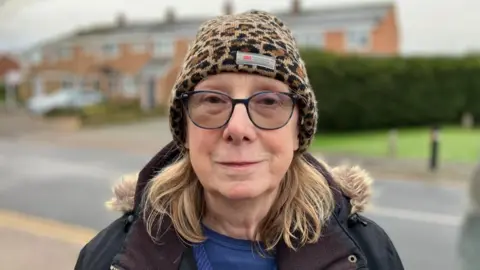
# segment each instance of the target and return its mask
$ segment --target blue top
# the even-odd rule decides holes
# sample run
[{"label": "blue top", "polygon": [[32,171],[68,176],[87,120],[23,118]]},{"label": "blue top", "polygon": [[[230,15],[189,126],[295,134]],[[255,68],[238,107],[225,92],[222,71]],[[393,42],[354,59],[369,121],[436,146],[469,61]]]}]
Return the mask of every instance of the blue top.
[{"label": "blue top", "polygon": [[204,233],[207,238],[207,240],[201,244],[193,246],[196,263],[199,270],[246,270],[277,270],[276,260],[265,252],[263,252],[261,256],[259,253],[259,248],[263,248],[257,243],[247,240],[235,239],[218,233],[204,226]]}]

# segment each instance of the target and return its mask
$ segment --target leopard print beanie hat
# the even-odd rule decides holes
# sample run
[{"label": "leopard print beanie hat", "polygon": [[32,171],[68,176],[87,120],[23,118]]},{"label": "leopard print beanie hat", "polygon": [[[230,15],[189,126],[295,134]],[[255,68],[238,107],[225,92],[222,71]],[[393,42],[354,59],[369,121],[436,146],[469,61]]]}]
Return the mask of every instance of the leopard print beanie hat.
[{"label": "leopard print beanie hat", "polygon": [[298,152],[306,151],[316,133],[317,117],[317,110],[316,99],[309,82],[305,65],[301,57],[292,33],[280,19],[266,12],[256,10],[238,14],[221,16],[207,21],[201,25],[195,38],[188,51],[182,68],[176,80],[171,98],[169,117],[171,130],[174,140],[180,148],[184,150],[186,115],[184,111],[181,97],[183,93],[194,90],[195,85],[208,76],[224,72],[240,72],[260,75],[275,79],[287,84],[293,93],[299,96],[297,104],[299,115],[299,147]]}]

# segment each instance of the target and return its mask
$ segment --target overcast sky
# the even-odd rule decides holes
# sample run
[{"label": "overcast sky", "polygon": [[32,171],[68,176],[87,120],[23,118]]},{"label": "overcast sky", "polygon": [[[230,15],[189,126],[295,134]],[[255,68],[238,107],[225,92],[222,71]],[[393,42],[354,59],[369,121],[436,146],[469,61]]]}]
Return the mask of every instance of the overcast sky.
[{"label": "overcast sky", "polygon": [[[204,15],[217,15],[221,13],[223,0],[70,0],[0,0],[0,51],[11,50],[20,50],[44,39],[54,37],[59,34],[66,33],[79,27],[104,22],[112,22],[116,14],[123,12],[131,19],[139,20],[161,19],[167,7],[173,7],[179,16]],[[401,50],[406,53],[461,53],[467,51],[480,50],[480,0],[395,0],[398,10],[398,15],[401,34]],[[254,8],[270,11],[289,8],[291,0],[235,0],[234,5],[235,11],[243,11]],[[303,8],[320,7],[334,3],[371,2],[376,0],[301,0]],[[2,6],[1,1],[6,1]]]}]

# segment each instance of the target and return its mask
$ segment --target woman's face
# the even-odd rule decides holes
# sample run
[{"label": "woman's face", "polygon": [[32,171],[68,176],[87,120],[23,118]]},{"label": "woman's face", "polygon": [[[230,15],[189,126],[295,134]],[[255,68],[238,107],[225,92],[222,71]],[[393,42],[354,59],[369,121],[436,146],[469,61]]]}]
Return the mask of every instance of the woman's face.
[{"label": "woman's face", "polygon": [[[263,195],[274,194],[291,163],[295,151],[298,147],[298,112],[293,107],[292,99],[288,96],[289,90],[287,85],[277,80],[257,75],[232,73],[224,73],[210,76],[197,85],[193,94],[189,99],[186,143],[194,170],[205,191],[210,194],[236,200],[257,198]],[[269,93],[258,95],[251,99],[249,107],[250,115],[258,126],[270,128],[282,127],[277,129],[265,130],[256,126],[247,113],[247,108],[241,103],[236,105],[227,124],[223,125],[227,120],[232,108],[229,98],[238,99],[244,99],[265,91]],[[206,129],[198,126],[211,128]]]}]

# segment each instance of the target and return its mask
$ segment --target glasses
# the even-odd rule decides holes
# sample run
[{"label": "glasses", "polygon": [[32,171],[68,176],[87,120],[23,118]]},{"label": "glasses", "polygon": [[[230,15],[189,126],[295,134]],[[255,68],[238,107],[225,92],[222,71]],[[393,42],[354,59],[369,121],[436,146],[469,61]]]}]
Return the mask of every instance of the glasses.
[{"label": "glasses", "polygon": [[249,118],[254,125],[260,129],[269,130],[279,129],[287,124],[291,117],[297,100],[299,98],[296,94],[285,92],[277,92],[267,91],[257,93],[245,99],[233,99],[228,95],[220,92],[212,91],[192,91],[180,95],[189,117],[196,126],[206,129],[216,129],[224,127],[229,121],[237,104],[244,104],[246,108]]}]

